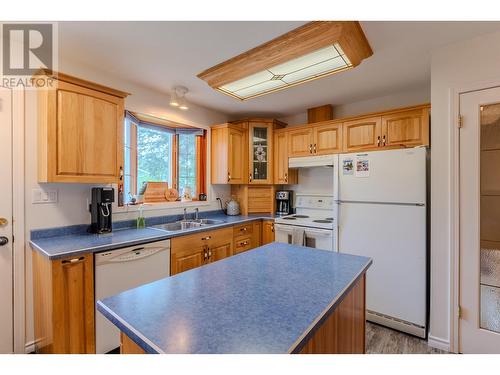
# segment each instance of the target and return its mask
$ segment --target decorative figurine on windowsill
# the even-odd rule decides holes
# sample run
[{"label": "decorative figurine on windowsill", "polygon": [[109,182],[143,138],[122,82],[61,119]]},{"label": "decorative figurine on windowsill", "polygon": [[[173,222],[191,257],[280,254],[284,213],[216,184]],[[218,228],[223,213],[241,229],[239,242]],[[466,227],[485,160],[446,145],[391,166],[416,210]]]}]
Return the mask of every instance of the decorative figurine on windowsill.
[{"label": "decorative figurine on windowsill", "polygon": [[185,202],[190,201],[192,201],[192,192],[191,187],[187,186],[183,188],[183,192],[182,194],[181,201]]}]

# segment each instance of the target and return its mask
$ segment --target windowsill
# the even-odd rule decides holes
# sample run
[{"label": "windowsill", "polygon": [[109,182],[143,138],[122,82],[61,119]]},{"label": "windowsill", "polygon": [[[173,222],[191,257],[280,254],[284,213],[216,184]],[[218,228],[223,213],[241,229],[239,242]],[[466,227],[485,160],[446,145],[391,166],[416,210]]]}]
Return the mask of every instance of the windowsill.
[{"label": "windowsill", "polygon": [[144,211],[149,211],[171,209],[189,207],[200,207],[209,206],[215,202],[207,201],[189,201],[185,202],[178,201],[174,202],[168,202],[150,203],[146,203],[134,205],[125,205],[121,207],[113,207],[113,213],[121,213],[134,212],[138,211],[142,205]]}]

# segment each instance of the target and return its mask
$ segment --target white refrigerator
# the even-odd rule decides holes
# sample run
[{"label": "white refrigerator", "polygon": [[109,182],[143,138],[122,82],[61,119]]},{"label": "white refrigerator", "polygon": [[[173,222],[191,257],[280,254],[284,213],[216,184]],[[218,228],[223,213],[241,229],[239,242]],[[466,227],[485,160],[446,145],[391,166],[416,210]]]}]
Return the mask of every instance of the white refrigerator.
[{"label": "white refrigerator", "polygon": [[427,273],[426,256],[427,252],[426,199],[426,166],[427,150],[423,148],[413,148],[339,155],[338,185],[338,248],[340,252],[372,257],[373,263],[367,272],[366,289],[367,319],[421,337],[426,337],[427,305]]}]

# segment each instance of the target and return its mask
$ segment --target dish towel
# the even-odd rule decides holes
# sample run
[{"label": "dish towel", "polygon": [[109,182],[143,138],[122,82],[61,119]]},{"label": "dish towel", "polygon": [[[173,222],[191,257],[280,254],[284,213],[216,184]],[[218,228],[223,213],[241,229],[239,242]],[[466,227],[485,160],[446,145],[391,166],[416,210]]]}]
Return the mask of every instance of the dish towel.
[{"label": "dish towel", "polygon": [[304,246],[305,244],[305,230],[301,228],[293,228],[292,235],[292,241],[291,241],[293,245],[297,245]]}]

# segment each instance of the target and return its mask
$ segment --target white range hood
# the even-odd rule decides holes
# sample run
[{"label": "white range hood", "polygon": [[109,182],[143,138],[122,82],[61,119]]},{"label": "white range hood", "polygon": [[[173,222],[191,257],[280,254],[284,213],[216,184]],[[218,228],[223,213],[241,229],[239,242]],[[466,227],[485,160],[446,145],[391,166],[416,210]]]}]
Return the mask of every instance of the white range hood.
[{"label": "white range hood", "polygon": [[312,167],[329,166],[333,166],[335,162],[336,155],[323,155],[319,156],[297,157],[289,158],[289,168],[301,168]]}]

